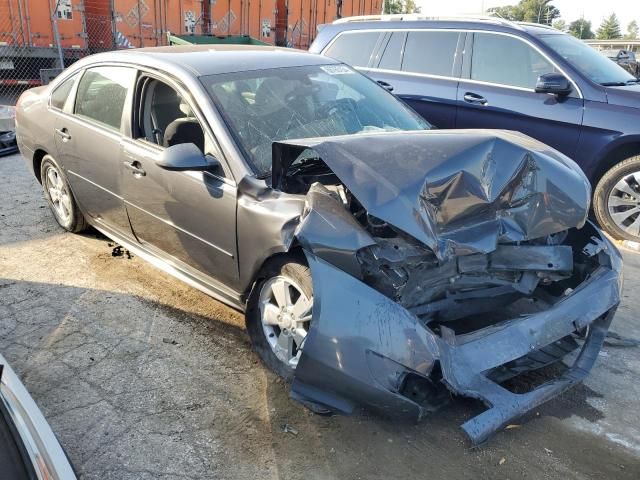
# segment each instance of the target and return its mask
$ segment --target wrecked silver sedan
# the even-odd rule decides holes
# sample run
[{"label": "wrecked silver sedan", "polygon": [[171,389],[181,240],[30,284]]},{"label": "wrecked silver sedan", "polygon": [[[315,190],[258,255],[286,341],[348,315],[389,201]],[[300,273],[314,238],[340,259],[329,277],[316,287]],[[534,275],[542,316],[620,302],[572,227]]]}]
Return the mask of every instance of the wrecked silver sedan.
[{"label": "wrecked silver sedan", "polygon": [[[621,296],[621,260],[614,246],[588,221],[590,185],[576,164],[556,151],[519,133],[500,131],[436,131],[385,90],[347,66],[326,58],[290,50],[207,46],[148,49],[102,54],[79,61],[49,86],[29,91],[20,100],[17,116],[18,145],[39,180],[56,219],[68,231],[79,232],[90,224],[133,252],[213,296],[246,312],[247,329],[256,352],[272,370],[291,381],[291,396],[317,412],[351,412],[359,404],[390,415],[417,420],[440,407],[452,394],[480,399],[488,409],[462,426],[474,443],[481,442],[507,422],[577,383],[591,370]],[[523,393],[510,390],[509,383],[521,374],[564,361],[572,364],[554,378]]]}]

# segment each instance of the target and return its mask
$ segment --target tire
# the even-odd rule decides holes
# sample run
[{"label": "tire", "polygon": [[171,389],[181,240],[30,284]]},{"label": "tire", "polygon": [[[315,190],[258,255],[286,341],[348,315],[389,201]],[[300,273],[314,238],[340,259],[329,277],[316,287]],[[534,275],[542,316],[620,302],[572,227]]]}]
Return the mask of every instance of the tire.
[{"label": "tire", "polygon": [[595,189],[593,207],[596,218],[603,229],[614,238],[622,240],[640,241],[640,156],[634,156],[617,164],[602,176]]},{"label": "tire", "polygon": [[[313,289],[310,271],[302,255],[288,255],[276,258],[265,265],[249,298],[245,315],[246,326],[254,350],[269,369],[287,381],[291,381],[300,355],[299,346],[304,339],[311,323],[311,309],[313,301]],[[282,293],[285,289],[289,292],[290,304],[283,312]],[[283,319],[277,319],[280,325],[275,325],[277,311],[267,304],[271,305],[278,310],[277,314],[281,315]],[[285,352],[282,346],[286,343],[287,347],[291,346],[292,351]],[[296,357],[286,361],[294,353]],[[286,285],[283,290],[280,280]],[[276,296],[275,291],[282,292]]]},{"label": "tire", "polygon": [[66,177],[63,171],[54,159],[49,155],[45,155],[42,160],[41,167],[41,175],[43,191],[54,217],[59,225],[66,230],[73,233],[78,233],[87,229],[88,224],[84,216],[78,207],[72,193]]}]

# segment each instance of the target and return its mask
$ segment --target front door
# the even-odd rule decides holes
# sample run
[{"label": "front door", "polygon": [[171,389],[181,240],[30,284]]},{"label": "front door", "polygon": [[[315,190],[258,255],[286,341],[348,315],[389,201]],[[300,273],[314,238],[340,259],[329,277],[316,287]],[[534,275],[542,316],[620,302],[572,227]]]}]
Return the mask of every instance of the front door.
[{"label": "front door", "polygon": [[235,285],[238,279],[238,270],[236,248],[236,188],[233,181],[222,170],[218,175],[206,172],[170,171],[161,168],[157,163],[165,149],[180,143],[194,143],[204,152],[223,161],[212,139],[205,132],[195,111],[177,86],[156,78],[143,76],[137,81],[134,109],[136,114],[132,123],[133,138],[125,140],[123,164],[124,168],[123,184],[126,207],[134,234],[141,243],[160,252],[180,269],[204,274],[227,285]]},{"label": "front door", "polygon": [[130,235],[130,228],[122,197],[121,184],[122,134],[123,112],[133,89],[135,70],[131,68],[111,66],[89,68],[83,73],[78,85],[74,105],[58,115],[55,124],[55,133],[57,152],[65,171],[75,197],[85,213],[96,221],[116,230],[121,234]]},{"label": "front door", "polygon": [[473,33],[473,56],[465,58],[465,72],[458,88],[458,111],[456,128],[483,128],[517,130],[555,148],[571,158],[575,155],[581,128],[584,102],[576,89],[564,98],[534,91],[538,75],[559,71],[548,59],[530,45],[519,38],[492,33]]}]

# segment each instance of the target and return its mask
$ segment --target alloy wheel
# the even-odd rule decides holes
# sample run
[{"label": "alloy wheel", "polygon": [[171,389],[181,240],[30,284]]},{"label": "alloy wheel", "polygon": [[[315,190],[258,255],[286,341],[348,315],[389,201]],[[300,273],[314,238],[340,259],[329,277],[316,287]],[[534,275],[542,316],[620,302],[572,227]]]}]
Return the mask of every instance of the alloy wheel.
[{"label": "alloy wheel", "polygon": [[276,276],[266,281],[262,286],[259,303],[261,323],[267,342],[278,359],[293,369],[297,366],[309,328],[312,316],[312,298],[308,297],[296,283],[290,279],[282,276]]},{"label": "alloy wheel", "polygon": [[640,172],[635,172],[630,174],[626,175],[615,184],[610,193],[607,200],[607,206],[610,217],[615,223],[617,227],[631,235],[636,236],[640,236]]},{"label": "alloy wheel", "polygon": [[46,170],[44,177],[45,185],[48,194],[54,211],[60,222],[67,225],[71,220],[73,212],[72,211],[72,206],[71,197],[67,187],[59,171],[53,166],[49,165]]}]

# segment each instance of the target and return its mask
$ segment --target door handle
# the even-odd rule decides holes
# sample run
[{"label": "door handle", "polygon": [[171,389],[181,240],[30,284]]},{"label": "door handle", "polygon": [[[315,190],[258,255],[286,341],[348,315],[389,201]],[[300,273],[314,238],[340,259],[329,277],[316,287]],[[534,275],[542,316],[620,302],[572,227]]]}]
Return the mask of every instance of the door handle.
[{"label": "door handle", "polygon": [[141,177],[146,175],[146,172],[141,168],[141,164],[140,163],[136,161],[130,162],[124,161],[123,163],[125,167],[126,168],[132,171],[133,175],[136,176]]},{"label": "door handle", "polygon": [[377,80],[377,83],[385,89],[390,92],[394,91],[394,87],[390,84],[387,82],[381,80]]},{"label": "door handle", "polygon": [[71,136],[68,132],[66,128],[61,128],[63,129],[55,129],[56,133],[62,138],[62,140],[66,142],[67,141],[71,140]]},{"label": "door handle", "polygon": [[463,98],[465,102],[475,104],[483,105],[487,105],[488,101],[483,97],[474,93],[468,92],[466,93],[465,93]]}]

